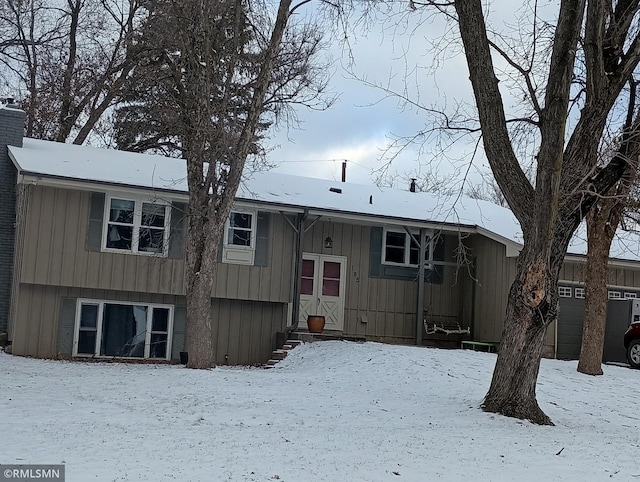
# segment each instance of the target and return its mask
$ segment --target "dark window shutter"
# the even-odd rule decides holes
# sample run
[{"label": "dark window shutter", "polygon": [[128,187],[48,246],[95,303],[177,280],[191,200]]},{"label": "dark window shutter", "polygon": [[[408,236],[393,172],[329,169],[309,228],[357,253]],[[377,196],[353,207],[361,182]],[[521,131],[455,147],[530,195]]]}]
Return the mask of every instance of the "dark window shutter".
[{"label": "dark window shutter", "polygon": [[173,202],[171,205],[171,214],[168,253],[168,257],[174,259],[181,259],[184,257],[185,245],[186,218],[187,204],[179,202]]},{"label": "dark window shutter", "polygon": [[269,236],[270,214],[265,212],[258,212],[256,235],[256,247],[254,261],[254,266],[268,266],[269,248]]},{"label": "dark window shutter", "polygon": [[434,233],[434,250],[433,259],[436,261],[444,261],[445,257],[445,249],[444,236],[440,232]]},{"label": "dark window shutter", "polygon": [[174,311],[171,359],[174,361],[180,361],[180,352],[184,350],[186,323],[186,307],[182,306],[175,306]]},{"label": "dark window shutter", "polygon": [[370,230],[370,249],[369,272],[370,277],[380,277],[381,275],[382,240],[383,234],[383,228],[379,227],[372,227]]},{"label": "dark window shutter", "polygon": [[105,197],[105,193],[91,192],[89,219],[86,240],[86,249],[89,251],[100,251],[102,246],[102,237]]},{"label": "dark window shutter", "polygon": [[62,298],[58,327],[57,344],[57,352],[64,356],[72,356],[75,322],[76,304],[76,299],[72,298]]},{"label": "dark window shutter", "polygon": [[222,263],[223,259],[224,242],[224,238],[225,234],[223,233],[219,243],[219,245],[216,260],[218,263]]}]

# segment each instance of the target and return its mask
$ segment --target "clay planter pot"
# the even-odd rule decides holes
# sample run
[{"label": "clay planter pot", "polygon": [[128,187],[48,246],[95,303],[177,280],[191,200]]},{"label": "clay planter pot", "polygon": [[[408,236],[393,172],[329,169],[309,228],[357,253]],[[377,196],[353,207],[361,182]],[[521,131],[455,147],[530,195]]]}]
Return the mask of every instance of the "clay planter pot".
[{"label": "clay planter pot", "polygon": [[317,315],[309,315],[307,322],[309,332],[314,333],[322,333],[325,325],[325,317]]}]

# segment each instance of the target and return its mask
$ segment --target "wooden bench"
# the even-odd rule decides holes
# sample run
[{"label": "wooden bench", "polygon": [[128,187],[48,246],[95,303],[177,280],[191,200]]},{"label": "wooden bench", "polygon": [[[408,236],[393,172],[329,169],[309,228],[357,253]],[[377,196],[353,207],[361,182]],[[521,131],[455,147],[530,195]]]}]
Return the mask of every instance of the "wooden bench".
[{"label": "wooden bench", "polygon": [[499,344],[490,342],[480,342],[476,341],[462,340],[461,343],[461,349],[465,349],[479,350],[496,353],[498,345]]}]

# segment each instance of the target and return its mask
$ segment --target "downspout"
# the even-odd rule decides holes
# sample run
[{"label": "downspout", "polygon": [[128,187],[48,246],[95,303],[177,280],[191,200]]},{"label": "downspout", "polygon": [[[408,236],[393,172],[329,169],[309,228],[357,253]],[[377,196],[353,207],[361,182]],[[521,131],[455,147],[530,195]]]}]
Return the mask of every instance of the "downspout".
[{"label": "downspout", "polygon": [[475,324],[476,304],[476,292],[477,286],[476,267],[477,257],[473,257],[471,263],[472,263],[471,268],[471,317],[470,324],[471,336],[472,340],[476,340]]},{"label": "downspout", "polygon": [[425,279],[424,275],[426,259],[425,253],[427,229],[421,227],[419,237],[419,247],[418,280],[417,306],[416,309],[416,345],[421,346],[422,344],[423,333],[424,303],[424,293]]},{"label": "downspout", "polygon": [[305,228],[305,222],[308,217],[308,209],[305,209],[303,213],[297,216],[296,237],[296,248],[295,253],[296,255],[294,269],[294,279],[293,300],[291,325],[287,329],[286,331],[287,337],[290,332],[297,330],[299,321],[299,309],[301,286],[301,274],[303,258],[303,243]]}]

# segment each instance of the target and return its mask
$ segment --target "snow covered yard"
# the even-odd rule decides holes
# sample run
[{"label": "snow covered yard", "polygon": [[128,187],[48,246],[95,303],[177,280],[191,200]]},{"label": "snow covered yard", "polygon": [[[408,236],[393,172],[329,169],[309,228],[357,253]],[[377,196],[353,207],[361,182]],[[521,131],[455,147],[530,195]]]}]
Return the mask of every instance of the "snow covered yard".
[{"label": "snow covered yard", "polygon": [[0,439],[0,463],[66,463],[66,481],[269,481],[443,481],[640,480],[639,450],[640,446],[640,371],[606,365],[604,377],[593,378],[576,373],[576,363],[543,359],[538,388],[538,401],[557,426],[542,427],[481,412],[478,408],[490,382],[496,355],[478,352],[394,346],[373,343],[321,342],[298,347],[274,369],[220,367],[209,371],[192,371],[179,366],[47,361],[0,355],[0,412],[3,429]]}]

